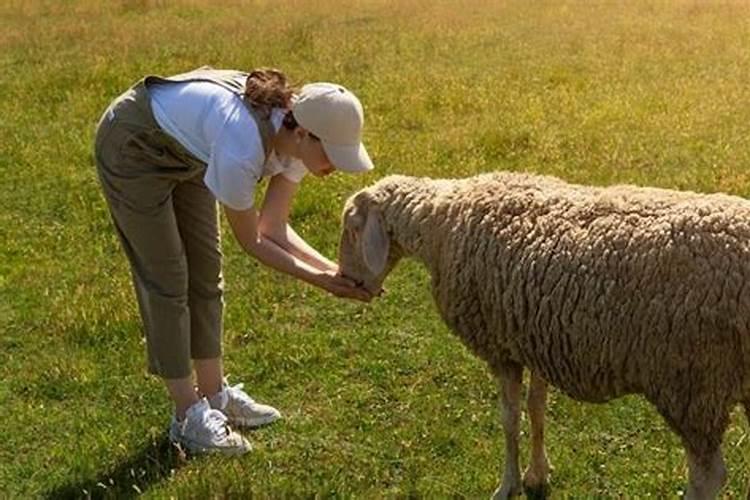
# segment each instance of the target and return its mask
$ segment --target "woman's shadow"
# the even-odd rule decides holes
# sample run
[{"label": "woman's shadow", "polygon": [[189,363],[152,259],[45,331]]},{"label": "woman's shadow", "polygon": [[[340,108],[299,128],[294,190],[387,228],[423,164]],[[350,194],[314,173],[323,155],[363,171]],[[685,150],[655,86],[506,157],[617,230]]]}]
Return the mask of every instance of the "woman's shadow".
[{"label": "woman's shadow", "polygon": [[186,463],[185,453],[171,442],[165,434],[159,438],[147,444],[136,453],[128,460],[118,465],[113,469],[105,472],[97,477],[89,478],[76,482],[68,483],[49,491],[44,494],[44,498],[50,499],[95,498],[112,498],[135,497],[146,491],[149,487],[172,475],[174,471]]}]

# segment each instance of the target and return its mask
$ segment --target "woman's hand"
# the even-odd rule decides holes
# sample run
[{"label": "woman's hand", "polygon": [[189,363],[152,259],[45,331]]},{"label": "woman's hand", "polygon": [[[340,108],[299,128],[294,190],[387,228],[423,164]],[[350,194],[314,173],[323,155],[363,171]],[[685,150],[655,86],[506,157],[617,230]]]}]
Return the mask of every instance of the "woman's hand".
[{"label": "woman's hand", "polygon": [[258,231],[258,217],[254,208],[243,211],[237,211],[228,207],[224,207],[230,226],[238,241],[247,252],[265,265],[319,287],[339,297],[368,302],[372,300],[372,294],[349,279],[337,274],[338,268],[334,263],[328,264],[323,261],[320,265],[332,268],[328,269],[318,268],[296,257],[291,253]]},{"label": "woman's hand", "polygon": [[323,271],[319,276],[320,283],[319,286],[336,296],[342,298],[347,298],[357,300],[364,302],[370,302],[373,296],[365,289],[356,285],[355,281],[340,275],[333,271]]}]

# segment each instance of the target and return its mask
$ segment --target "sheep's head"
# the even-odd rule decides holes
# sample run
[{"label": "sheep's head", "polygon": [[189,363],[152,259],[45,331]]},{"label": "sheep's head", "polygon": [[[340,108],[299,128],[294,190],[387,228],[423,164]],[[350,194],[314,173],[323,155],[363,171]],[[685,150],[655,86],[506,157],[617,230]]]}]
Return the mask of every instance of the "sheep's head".
[{"label": "sheep's head", "polygon": [[339,247],[339,264],[341,274],[359,283],[372,294],[379,294],[382,290],[383,281],[395,264],[396,259],[392,248],[391,241],[384,222],[382,212],[371,199],[366,191],[362,191],[348,199],[343,212],[342,231]]}]

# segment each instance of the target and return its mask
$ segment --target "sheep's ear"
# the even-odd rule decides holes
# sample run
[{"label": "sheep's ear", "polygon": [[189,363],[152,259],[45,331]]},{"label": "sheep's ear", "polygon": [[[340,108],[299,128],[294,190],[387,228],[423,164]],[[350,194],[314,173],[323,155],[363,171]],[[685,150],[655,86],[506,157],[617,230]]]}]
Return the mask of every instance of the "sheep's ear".
[{"label": "sheep's ear", "polygon": [[362,245],[363,259],[366,266],[373,274],[378,275],[384,271],[389,251],[389,239],[383,223],[382,216],[378,210],[373,209],[368,211],[367,217],[364,228],[362,232]]}]

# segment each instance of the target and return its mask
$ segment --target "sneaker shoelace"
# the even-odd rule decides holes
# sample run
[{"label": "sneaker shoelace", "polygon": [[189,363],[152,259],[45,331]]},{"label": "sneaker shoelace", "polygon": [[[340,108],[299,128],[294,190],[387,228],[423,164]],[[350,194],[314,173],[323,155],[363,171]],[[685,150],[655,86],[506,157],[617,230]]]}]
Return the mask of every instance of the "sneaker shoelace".
[{"label": "sneaker shoelace", "polygon": [[215,410],[209,410],[204,417],[204,421],[206,429],[215,435],[222,437],[227,437],[231,432],[227,423],[227,417],[222,412]]}]

